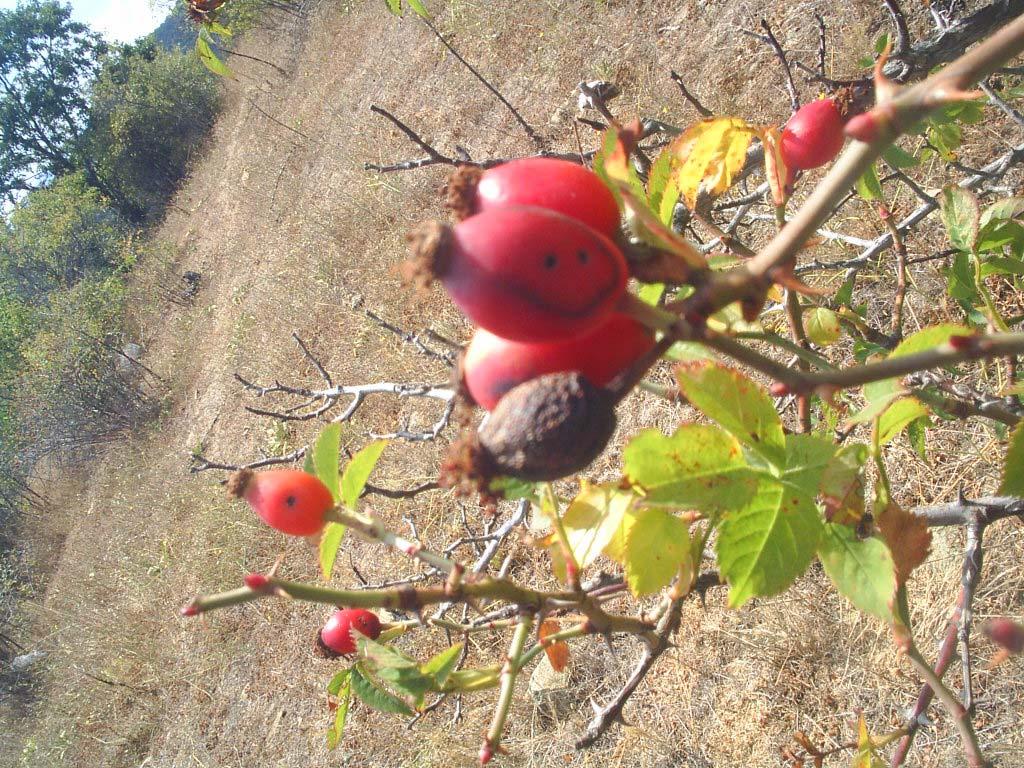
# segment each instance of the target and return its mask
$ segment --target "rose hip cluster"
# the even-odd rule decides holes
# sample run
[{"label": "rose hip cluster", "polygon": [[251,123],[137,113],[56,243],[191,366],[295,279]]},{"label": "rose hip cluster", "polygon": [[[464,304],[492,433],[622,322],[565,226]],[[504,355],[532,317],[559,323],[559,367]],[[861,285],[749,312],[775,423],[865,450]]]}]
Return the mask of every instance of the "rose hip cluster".
[{"label": "rose hip cluster", "polygon": [[620,234],[620,214],[615,198],[595,173],[573,162],[551,158],[523,158],[485,170],[466,166],[456,171],[449,184],[448,205],[458,221],[454,226],[426,221],[410,234],[413,255],[405,276],[424,286],[439,280],[455,303],[477,327],[460,364],[463,392],[492,415],[470,447],[471,454],[455,461],[480,475],[508,474],[531,480],[554,479],[588,464],[602,449],[614,427],[613,403],[600,389],[654,347],[653,335],[642,324],[618,310],[630,271],[616,240]]}]

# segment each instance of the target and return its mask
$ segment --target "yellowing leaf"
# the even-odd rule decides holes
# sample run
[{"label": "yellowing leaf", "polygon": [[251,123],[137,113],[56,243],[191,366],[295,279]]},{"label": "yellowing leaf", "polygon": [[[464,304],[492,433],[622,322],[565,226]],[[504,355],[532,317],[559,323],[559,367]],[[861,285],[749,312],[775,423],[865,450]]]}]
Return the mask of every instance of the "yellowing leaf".
[{"label": "yellowing leaf", "polygon": [[765,171],[774,204],[779,207],[784,204],[789,196],[789,190],[786,183],[788,179],[789,170],[786,166],[781,148],[781,129],[772,126],[761,129],[760,137],[764,148]]},{"label": "yellowing leaf", "polygon": [[578,495],[571,503],[561,519],[570,547],[579,567],[583,569],[598,557],[611,540],[619,528],[622,518],[635,498],[631,492],[619,490],[615,484],[597,485],[585,484]]},{"label": "yellowing leaf", "polygon": [[733,179],[745,163],[747,148],[758,131],[741,119],[725,117],[709,119],[696,124],[674,141],[672,147],[676,160],[674,176],[683,197],[691,208],[696,204],[697,194],[702,185],[710,194],[719,195],[730,187]]},{"label": "yellowing leaf", "polygon": [[636,514],[634,524],[630,527],[625,540],[625,571],[630,590],[635,596],[650,594],[668,585],[692,555],[688,525],[681,519],[660,509],[644,509]]},{"label": "yellowing leaf", "polygon": [[[559,641],[543,646],[552,668],[556,672],[562,672],[568,664],[570,655],[568,644],[563,641]],[[561,631],[559,623],[553,619],[545,619],[540,625],[538,630],[539,638],[542,643],[549,637]]]},{"label": "yellowing leaf", "polygon": [[927,558],[932,537],[931,532],[923,519],[904,509],[890,500],[877,518],[877,524],[886,543],[892,553],[898,584],[903,586],[909,578],[911,572]]}]

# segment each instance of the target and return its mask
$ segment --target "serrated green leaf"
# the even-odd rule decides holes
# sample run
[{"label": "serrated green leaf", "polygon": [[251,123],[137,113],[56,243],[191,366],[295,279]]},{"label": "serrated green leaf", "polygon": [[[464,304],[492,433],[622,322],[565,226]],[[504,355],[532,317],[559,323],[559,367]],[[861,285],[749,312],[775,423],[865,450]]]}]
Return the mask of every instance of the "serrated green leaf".
[{"label": "serrated green leaf", "polygon": [[323,428],[312,449],[312,460],[315,474],[330,490],[335,503],[341,500],[339,488],[339,461],[341,425],[336,423]]},{"label": "serrated green leaf", "polygon": [[906,397],[895,401],[880,415],[878,428],[880,445],[884,445],[890,442],[903,431],[906,426],[917,419],[928,415],[928,409],[921,401],[914,397]]},{"label": "serrated green leaf", "polygon": [[654,593],[669,584],[692,554],[688,526],[683,520],[661,509],[643,509],[632,515],[634,519],[626,535],[624,568],[627,582],[632,593],[638,596]]},{"label": "serrated green leaf", "polygon": [[675,211],[681,195],[681,191],[677,182],[673,179],[667,185],[661,197],[657,211],[659,220],[667,227],[671,227],[674,217]]},{"label": "serrated green leaf", "polygon": [[1024,496],[1024,421],[1015,427],[1011,434],[999,492],[1004,495],[1017,496]]},{"label": "serrated green leaf", "polygon": [[996,220],[982,226],[980,230],[976,247],[979,253],[1002,252],[1010,245],[1014,251],[1019,250],[1019,246],[1024,243],[1024,226],[1013,220]]},{"label": "serrated green leaf", "polygon": [[562,525],[575,560],[581,569],[592,563],[603,551],[619,528],[623,515],[627,513],[635,498],[633,492],[620,490],[616,484],[584,484],[576,498],[572,501],[562,517]]},{"label": "serrated green leaf", "polygon": [[343,503],[351,509],[355,509],[369,477],[388,443],[386,440],[379,440],[372,443],[356,453],[346,467],[342,476],[340,490]]},{"label": "serrated green leaf", "polygon": [[324,581],[330,580],[341,542],[346,531],[346,526],[335,522],[328,522],[321,534],[318,549],[319,562]]},{"label": "serrated green leaf", "polygon": [[803,316],[806,335],[811,342],[820,346],[828,346],[835,343],[841,337],[841,326],[837,314],[828,308],[816,307],[805,312]]},{"label": "serrated green leaf", "polygon": [[865,407],[849,418],[846,423],[850,425],[870,422],[882,415],[897,399],[903,395],[903,390],[896,390],[880,396],[867,397],[868,403]]},{"label": "serrated green leaf", "polygon": [[948,293],[957,302],[974,304],[981,300],[975,273],[971,263],[971,256],[965,252],[958,252],[955,257],[950,267],[946,272],[948,283]]},{"label": "serrated green leaf", "polygon": [[854,529],[844,525],[827,523],[818,545],[818,555],[827,574],[839,592],[860,610],[885,621],[890,621],[892,617],[891,603],[894,597],[896,588],[895,568],[890,550],[882,540],[872,537],[860,540]]},{"label": "serrated green leaf", "polygon": [[1024,197],[1010,197],[988,205],[982,213],[980,218],[979,225],[983,228],[991,224],[1014,219],[1024,216]]},{"label": "serrated green leaf", "polygon": [[680,341],[673,344],[664,356],[666,359],[679,362],[685,362],[701,360],[713,360],[717,359],[714,353],[707,347],[698,342],[686,341]]},{"label": "serrated green leaf", "polygon": [[647,191],[647,198],[649,207],[656,212],[660,210],[662,198],[671,179],[672,161],[672,152],[666,147],[651,166],[648,176]]},{"label": "serrated green leaf", "polygon": [[977,198],[972,192],[957,185],[947,185],[941,192],[939,198],[941,216],[949,239],[953,247],[961,251],[970,252],[974,251],[978,236],[980,216],[980,208]]},{"label": "serrated green leaf", "polygon": [[874,164],[867,169],[867,170],[856,182],[856,190],[858,195],[864,200],[868,202],[884,200],[883,191]]},{"label": "serrated green leaf", "polygon": [[398,714],[409,716],[414,714],[413,710],[402,700],[372,682],[366,675],[363,665],[359,663],[354,666],[351,671],[351,681],[352,689],[356,696],[371,708],[385,713]]},{"label": "serrated green leaf", "polygon": [[841,307],[848,307],[852,304],[853,296],[853,292],[856,280],[856,275],[850,275],[844,282],[837,291],[834,297],[835,304]]},{"label": "serrated green leaf", "polygon": [[743,508],[724,515],[718,529],[716,548],[720,570],[730,585],[728,604],[735,609],[754,597],[773,595],[783,591],[806,570],[814,556],[822,529],[821,520],[812,499],[775,480],[763,477],[754,498]]},{"label": "serrated green leaf", "polygon": [[757,481],[753,471],[748,467],[739,442],[726,432],[714,426],[684,424],[670,438],[654,428],[637,434],[627,445],[623,454],[624,473],[631,483],[643,490],[645,504],[697,510],[713,515],[745,504],[755,492]]},{"label": "serrated green leaf", "polygon": [[343,734],[351,699],[352,687],[350,670],[344,670],[333,678],[328,687],[328,692],[339,699],[335,711],[335,715],[332,725],[327,734],[328,750],[334,750],[340,742]]},{"label": "serrated green leaf", "polygon": [[385,0],[388,9],[392,14],[397,15],[401,15],[401,0]]},{"label": "serrated green leaf", "polygon": [[353,630],[353,635],[357,640],[358,649],[361,656],[372,664],[374,670],[378,670],[382,668],[393,668],[418,669],[419,665],[416,660],[394,647],[377,642]]},{"label": "serrated green leaf", "polygon": [[786,449],[787,453],[786,466],[781,478],[784,483],[793,487],[810,499],[816,498],[824,471],[836,452],[836,447],[828,440],[817,435],[803,434],[786,435]]},{"label": "serrated green leaf", "polygon": [[819,493],[823,501],[827,520],[838,524],[855,525],[863,518],[865,507],[865,496],[862,472],[869,453],[867,445],[857,443],[842,446],[831,459],[823,472],[819,486]]},{"label": "serrated green leaf", "polygon": [[959,126],[951,122],[946,123],[938,122],[933,119],[929,123],[927,134],[928,141],[943,160],[947,162],[952,162],[957,160],[956,150],[962,144],[962,132]]},{"label": "serrated green leaf", "polygon": [[448,678],[457,665],[464,646],[464,643],[457,643],[434,656],[419,668],[422,674],[433,679],[435,686],[434,690],[441,690]]},{"label": "serrated green leaf", "polygon": [[896,170],[902,170],[917,166],[920,162],[918,158],[910,154],[895,144],[891,144],[887,149],[883,151],[882,156],[885,162],[892,168]]},{"label": "serrated green leaf", "polygon": [[201,33],[196,42],[196,53],[200,60],[206,68],[214,74],[229,79],[235,79],[234,73],[231,70],[213,51],[207,39]]},{"label": "serrated green leaf", "polygon": [[763,389],[738,371],[712,361],[701,361],[680,364],[675,371],[682,392],[689,401],[738,440],[778,469],[783,469],[785,462],[785,444],[782,425],[771,398]]}]

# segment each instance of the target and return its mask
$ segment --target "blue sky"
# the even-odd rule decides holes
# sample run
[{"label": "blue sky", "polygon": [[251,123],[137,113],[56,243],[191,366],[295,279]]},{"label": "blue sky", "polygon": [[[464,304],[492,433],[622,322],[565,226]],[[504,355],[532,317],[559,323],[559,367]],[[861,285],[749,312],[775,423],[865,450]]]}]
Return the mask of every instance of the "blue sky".
[{"label": "blue sky", "polygon": [[[130,42],[152,31],[165,17],[172,0],[71,0],[75,18],[89,25],[109,39],[124,42]],[[17,4],[17,0],[0,0],[0,8],[14,8]]]}]

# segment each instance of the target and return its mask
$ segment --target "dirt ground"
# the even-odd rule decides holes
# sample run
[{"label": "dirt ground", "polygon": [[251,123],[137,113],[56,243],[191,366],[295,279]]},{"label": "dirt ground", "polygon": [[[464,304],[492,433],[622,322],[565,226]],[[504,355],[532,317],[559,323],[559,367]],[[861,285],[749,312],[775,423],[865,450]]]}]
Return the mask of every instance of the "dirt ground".
[{"label": "dirt ground", "polygon": [[[350,3],[322,1],[303,20],[278,15],[239,48],[276,64],[286,75],[251,60],[231,60],[240,78],[227,86],[229,104],[155,240],[166,244],[165,256],[138,267],[133,318],[147,365],[166,379],[166,405],[158,421],[97,455],[84,472],[52,471],[42,480],[54,509],[29,521],[24,536],[48,582],[25,607],[19,629],[48,655],[28,690],[0,702],[0,765],[176,768],[337,765],[385,767],[471,766],[491,712],[492,695],[466,697],[458,723],[451,703],[409,728],[402,719],[354,707],[342,747],[328,753],[326,683],[339,667],[315,654],[312,639],[327,613],[309,605],[264,601],[186,622],[176,610],[190,595],[238,586],[243,573],[267,570],[281,554],[289,578],[317,579],[313,545],[281,538],[224,496],[218,472],[188,474],[191,453],[235,464],[302,446],[318,431],[312,422],[281,430],[241,406],[254,403],[231,375],[316,386],[318,375],[290,338],[297,332],[339,383],[404,382],[446,384],[449,370],[366,317],[366,308],[409,332],[427,328],[463,342],[470,328],[444,298],[417,299],[401,287],[393,269],[404,256],[403,234],[419,219],[439,216],[444,167],[383,175],[364,171],[363,164],[415,159],[422,153],[368,107],[382,105],[447,153],[460,144],[475,158],[527,155],[534,147],[509,112],[414,18],[391,18],[379,0]],[[582,644],[576,651],[567,705],[551,718],[520,695],[506,739],[509,766],[771,766],[799,730],[827,748],[847,742],[858,710],[878,733],[900,724],[919,684],[881,625],[858,614],[813,571],[785,595],[729,612],[720,593],[687,607],[677,646],[665,655],[625,711],[626,721],[588,751],[574,754],[572,744],[590,715],[590,704],[623,680],[638,649],[629,642]],[[438,26],[556,148],[574,151],[575,84],[582,79],[613,79],[624,90],[615,110],[685,124],[696,118],[668,76],[673,68],[715,112],[780,123],[790,111],[779,71],[769,49],[737,31],[768,17],[785,45],[814,61],[817,10],[829,24],[829,72],[848,75],[886,23],[881,6],[872,2],[600,2],[486,3],[454,0],[439,15]],[[995,490],[1001,454],[998,440],[982,425],[945,422],[929,433],[930,467],[899,440],[890,452],[902,502],[910,505]],[[977,671],[978,724],[985,752],[1003,766],[1020,764],[1024,670],[1020,661]],[[932,653],[957,590],[963,541],[957,533],[939,535],[913,595],[920,647]],[[1024,614],[1023,527],[1008,523],[989,532],[985,579],[976,604],[976,617]],[[412,519],[424,544],[443,547],[478,511],[440,490],[409,501],[373,501],[374,509],[397,529]],[[437,404],[383,397],[370,400],[344,432],[343,445],[356,451],[373,432],[426,428],[437,418]],[[450,433],[435,443],[395,444],[387,450],[373,482],[396,489],[432,479]],[[919,738],[910,764],[932,768],[963,764],[962,751],[947,717],[937,710]],[[338,584],[356,584],[348,558],[371,583],[408,572],[403,560],[351,538],[339,559]],[[941,286],[936,266],[919,267],[909,310],[912,326],[954,317],[927,289]],[[681,410],[639,393],[627,401],[622,429],[679,423]],[[546,568],[544,557],[516,544],[509,575],[529,581]],[[202,274],[198,295],[184,307],[165,298],[188,269]],[[420,655],[441,648],[442,639],[422,633],[401,642]],[[875,313],[885,311],[883,276],[862,288]],[[850,254],[839,245],[826,245],[821,259]],[[608,473],[618,457],[614,449],[596,469]],[[875,226],[846,220],[847,232]],[[978,641],[979,660],[992,649]],[[849,763],[841,752],[828,765]]]}]

